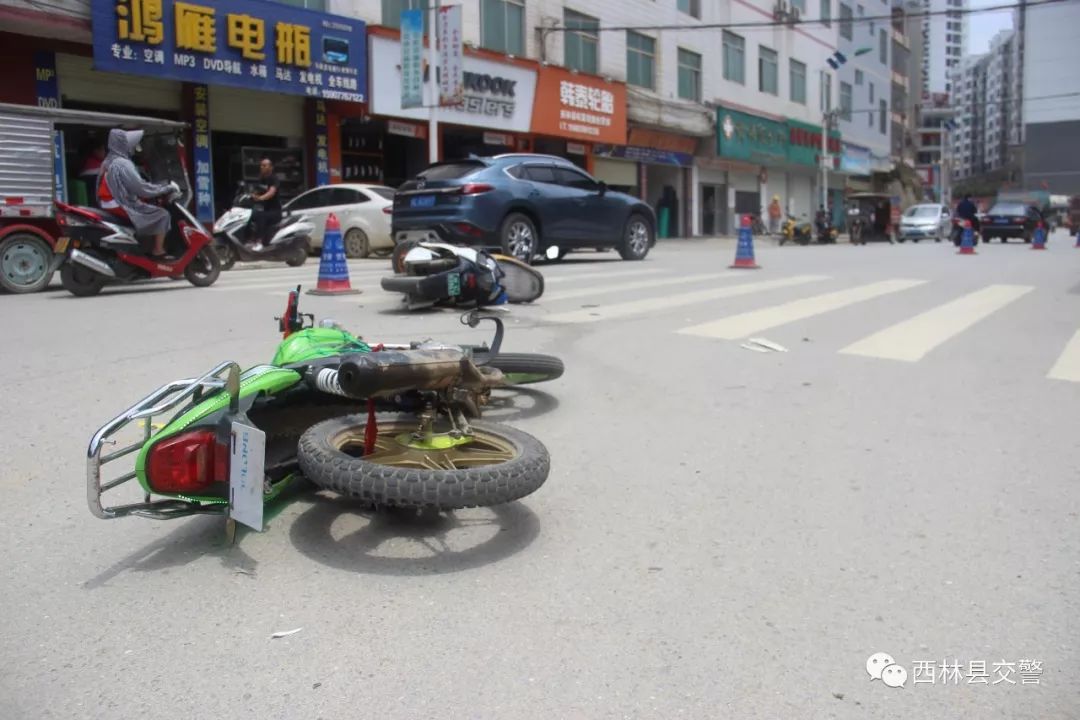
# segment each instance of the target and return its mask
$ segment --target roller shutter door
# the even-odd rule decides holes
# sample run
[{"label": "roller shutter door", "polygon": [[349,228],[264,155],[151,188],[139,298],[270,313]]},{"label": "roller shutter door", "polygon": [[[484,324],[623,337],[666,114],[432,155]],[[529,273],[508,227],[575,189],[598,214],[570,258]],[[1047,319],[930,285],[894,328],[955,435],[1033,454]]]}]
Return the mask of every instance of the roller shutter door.
[{"label": "roller shutter door", "polygon": [[635,187],[638,183],[638,171],[637,164],[633,162],[624,162],[599,158],[594,159],[594,176],[609,185]]},{"label": "roller shutter door", "polygon": [[132,108],[132,114],[137,114],[139,109],[180,113],[182,105],[181,82],[128,74],[101,72],[93,69],[92,58],[60,53],[56,54],[57,73],[61,94],[68,101]]},{"label": "roller shutter door", "polygon": [[263,135],[288,138],[298,143],[304,138],[304,96],[291,95],[239,89],[221,86],[210,86],[210,117],[212,130]]}]

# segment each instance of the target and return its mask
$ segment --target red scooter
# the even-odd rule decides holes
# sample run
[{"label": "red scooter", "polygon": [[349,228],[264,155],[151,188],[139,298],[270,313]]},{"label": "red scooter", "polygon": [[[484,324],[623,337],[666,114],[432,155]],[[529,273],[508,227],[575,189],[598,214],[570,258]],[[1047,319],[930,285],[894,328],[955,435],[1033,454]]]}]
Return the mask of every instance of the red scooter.
[{"label": "red scooter", "polygon": [[153,201],[168,210],[171,221],[165,240],[165,251],[177,260],[165,263],[150,257],[149,238],[136,237],[135,229],[127,220],[100,209],[74,206],[56,200],[57,221],[61,232],[53,252],[63,257],[60,273],[63,286],[76,297],[97,295],[106,284],[127,284],[155,278],[185,278],[194,286],[205,287],[214,284],[221,272],[220,260],[212,245],[212,235],[187,208],[192,196],[183,161],[183,149],[178,137],[170,133],[148,134],[141,141],[150,162],[148,170],[154,181],[171,183],[170,191]]}]

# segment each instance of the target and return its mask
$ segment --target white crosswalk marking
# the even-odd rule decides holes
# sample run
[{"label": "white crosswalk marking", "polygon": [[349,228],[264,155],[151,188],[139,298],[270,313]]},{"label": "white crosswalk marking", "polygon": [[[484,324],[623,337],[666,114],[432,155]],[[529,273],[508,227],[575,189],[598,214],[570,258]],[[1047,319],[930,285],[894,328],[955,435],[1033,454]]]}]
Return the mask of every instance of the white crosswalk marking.
[{"label": "white crosswalk marking", "polygon": [[879,331],[840,350],[841,354],[845,354],[912,362],[917,362],[940,345],[1033,290],[1030,286],[1003,285],[992,285],[929,310],[905,321]]},{"label": "white crosswalk marking", "polygon": [[785,287],[791,287],[827,279],[829,276],[803,275],[767,281],[744,283],[686,293],[658,297],[607,305],[595,310],[587,309],[549,315],[544,320],[555,323],[588,323],[646,313],[651,311],[675,308],[727,297],[733,297]]},{"label": "white crosswalk marking", "polygon": [[1065,348],[1048,374],[1048,379],[1053,379],[1080,382],[1080,331],[1077,331]]},{"label": "white crosswalk marking", "polygon": [[844,290],[827,293],[729,317],[681,329],[677,332],[682,334],[733,340],[745,338],[765,330],[839,309],[857,303],[922,285],[927,281],[898,279],[872,283]]},{"label": "white crosswalk marking", "polygon": [[709,280],[719,280],[727,278],[736,277],[738,273],[714,273],[694,275],[686,275],[678,277],[608,285],[598,284],[582,288],[553,293],[545,293],[541,299],[554,302],[593,295],[604,294],[616,292],[641,290],[676,285],[680,285]]}]

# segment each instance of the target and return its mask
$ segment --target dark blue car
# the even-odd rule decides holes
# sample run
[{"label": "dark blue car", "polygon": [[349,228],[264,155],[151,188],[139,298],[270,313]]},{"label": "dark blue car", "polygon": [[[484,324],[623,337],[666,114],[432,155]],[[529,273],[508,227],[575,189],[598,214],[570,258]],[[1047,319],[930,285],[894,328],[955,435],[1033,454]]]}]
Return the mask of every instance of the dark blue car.
[{"label": "dark blue car", "polygon": [[529,262],[552,246],[558,246],[560,258],[573,248],[615,249],[627,260],[642,260],[654,244],[656,222],[654,210],[635,197],[611,190],[564,158],[535,154],[509,154],[486,158],[474,158],[437,163],[402,185],[395,195],[392,219],[392,234],[395,244],[415,240],[437,239],[454,244],[486,248]]}]

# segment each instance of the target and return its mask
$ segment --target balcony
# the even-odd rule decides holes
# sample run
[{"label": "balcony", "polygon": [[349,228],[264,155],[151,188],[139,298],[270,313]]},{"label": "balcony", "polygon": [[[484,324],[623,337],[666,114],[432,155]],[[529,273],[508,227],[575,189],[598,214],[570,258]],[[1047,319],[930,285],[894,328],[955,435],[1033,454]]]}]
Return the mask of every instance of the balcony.
[{"label": "balcony", "polygon": [[892,40],[906,49],[910,50],[910,41],[906,35],[895,28],[892,28]]},{"label": "balcony", "polygon": [[892,83],[903,88],[906,93],[910,89],[909,78],[893,70],[892,75]]}]

